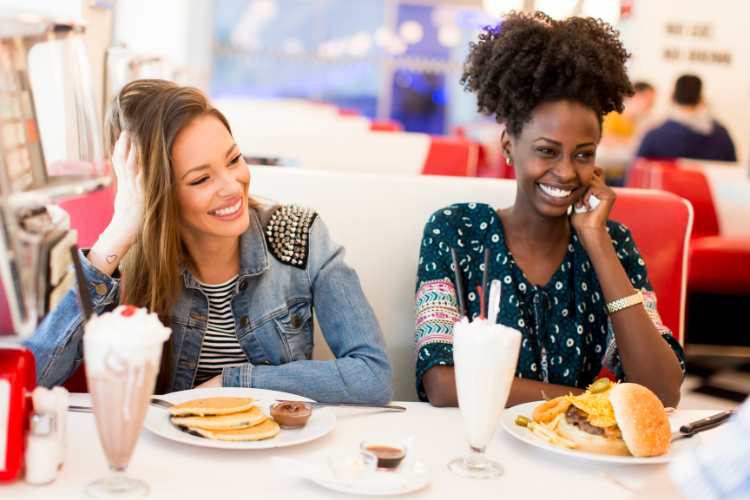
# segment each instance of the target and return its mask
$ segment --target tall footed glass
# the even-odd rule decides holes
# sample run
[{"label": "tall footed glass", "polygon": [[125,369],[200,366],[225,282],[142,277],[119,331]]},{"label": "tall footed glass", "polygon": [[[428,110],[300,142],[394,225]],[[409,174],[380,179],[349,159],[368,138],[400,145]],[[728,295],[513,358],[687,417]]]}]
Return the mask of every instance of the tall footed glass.
[{"label": "tall footed glass", "polygon": [[148,485],[141,480],[126,476],[125,472],[138,439],[155,385],[164,341],[169,337],[170,330],[162,325],[154,314],[150,314],[144,309],[137,309],[131,306],[120,306],[111,313],[93,317],[86,325],[84,337],[84,357],[86,365],[87,381],[92,400],[100,440],[112,474],[88,485],[86,492],[94,498],[130,498],[148,495]]},{"label": "tall footed glass", "polygon": [[507,400],[516,369],[521,339],[520,331],[481,319],[470,322],[465,318],[454,325],[453,345],[454,367],[459,408],[464,421],[465,430],[470,450],[469,455],[452,460],[448,465],[449,469],[459,475],[472,478],[493,478],[501,475],[503,470],[500,464],[487,458],[484,451],[493,435]]}]

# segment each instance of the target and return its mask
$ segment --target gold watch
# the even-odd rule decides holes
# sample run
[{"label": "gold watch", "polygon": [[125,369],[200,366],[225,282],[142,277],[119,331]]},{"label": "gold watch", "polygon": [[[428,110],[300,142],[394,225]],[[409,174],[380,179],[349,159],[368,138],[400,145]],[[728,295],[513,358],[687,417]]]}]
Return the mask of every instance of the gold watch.
[{"label": "gold watch", "polygon": [[630,307],[639,304],[643,304],[643,296],[640,290],[636,290],[634,294],[624,297],[620,298],[610,302],[606,305],[609,316],[619,311]]}]

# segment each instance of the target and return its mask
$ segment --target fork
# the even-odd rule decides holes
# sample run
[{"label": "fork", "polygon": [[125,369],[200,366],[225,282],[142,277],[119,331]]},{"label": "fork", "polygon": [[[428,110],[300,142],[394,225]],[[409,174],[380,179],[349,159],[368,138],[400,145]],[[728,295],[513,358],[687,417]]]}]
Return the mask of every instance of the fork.
[{"label": "fork", "polygon": [[172,407],[175,404],[165,400],[157,397],[153,397],[149,400],[151,405],[167,409]]}]

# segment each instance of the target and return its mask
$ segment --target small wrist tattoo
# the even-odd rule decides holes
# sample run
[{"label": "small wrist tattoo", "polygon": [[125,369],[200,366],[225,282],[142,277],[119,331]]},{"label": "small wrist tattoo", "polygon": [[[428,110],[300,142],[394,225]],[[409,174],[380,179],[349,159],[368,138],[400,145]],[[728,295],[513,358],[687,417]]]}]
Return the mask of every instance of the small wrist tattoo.
[{"label": "small wrist tattoo", "polygon": [[105,259],[108,264],[112,264],[117,259],[117,255],[115,254],[110,254],[112,255],[107,255]]}]

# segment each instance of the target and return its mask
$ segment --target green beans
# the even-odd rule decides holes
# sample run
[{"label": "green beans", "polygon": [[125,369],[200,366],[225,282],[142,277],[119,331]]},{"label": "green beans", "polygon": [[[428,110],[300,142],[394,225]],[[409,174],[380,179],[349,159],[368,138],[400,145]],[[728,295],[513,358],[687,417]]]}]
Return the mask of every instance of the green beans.
[{"label": "green beans", "polygon": [[515,424],[520,426],[522,427],[526,427],[529,425],[530,421],[531,420],[527,417],[522,415],[518,415],[520,416],[517,416],[514,422]]},{"label": "green beans", "polygon": [[591,384],[588,389],[590,393],[594,394],[603,392],[610,388],[611,382],[608,378],[600,378]]}]

